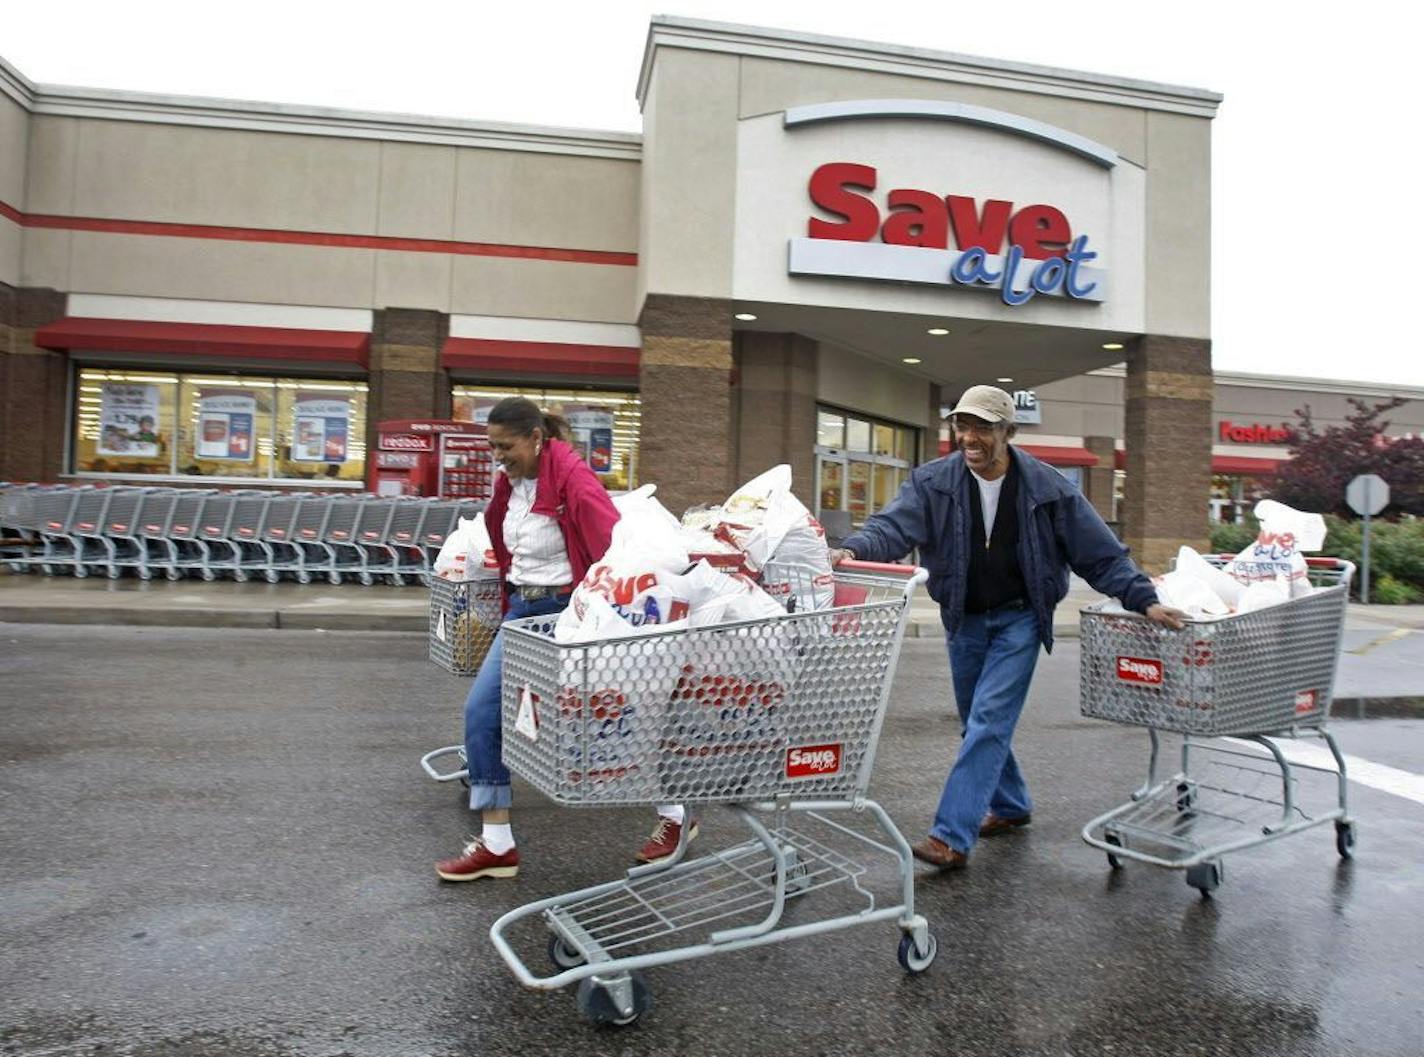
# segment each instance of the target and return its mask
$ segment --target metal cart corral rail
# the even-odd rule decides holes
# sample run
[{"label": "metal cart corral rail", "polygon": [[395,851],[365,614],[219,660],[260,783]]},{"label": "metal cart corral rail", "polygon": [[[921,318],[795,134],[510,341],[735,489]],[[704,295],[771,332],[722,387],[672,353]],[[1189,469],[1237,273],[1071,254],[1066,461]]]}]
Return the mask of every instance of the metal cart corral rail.
[{"label": "metal cart corral rail", "polygon": [[[1147,779],[1130,801],[1088,822],[1081,833],[1086,843],[1105,851],[1114,870],[1124,858],[1186,871],[1186,882],[1207,897],[1221,884],[1223,855],[1334,821],[1338,855],[1351,857],[1356,829],[1348,814],[1345,761],[1327,726],[1353,563],[1333,559],[1308,560],[1315,593],[1264,609],[1209,621],[1190,621],[1179,631],[1164,629],[1135,614],[1106,611],[1107,602],[1085,608],[1081,614],[1080,700],[1082,715],[1149,728],[1150,752]],[[1312,735],[1325,740],[1336,767],[1332,768],[1292,761],[1278,740]],[[1181,734],[1181,770],[1164,780],[1159,778],[1160,730]],[[1327,804],[1308,796],[1302,779],[1323,776],[1334,790]],[[1223,566],[1229,558],[1212,557],[1210,561]]]},{"label": "metal cart corral rail", "polygon": [[[908,844],[881,807],[865,797],[913,591],[928,575],[909,567],[847,562],[836,570],[836,604],[827,610],[576,645],[555,643],[552,617],[536,617],[505,624],[502,711],[505,761],[510,770],[560,804],[576,807],[668,803],[724,803],[751,833],[749,841],[685,862],[686,840],[669,860],[629,870],[623,879],[524,905],[502,916],[490,929],[494,945],[521,983],[542,990],[577,984],[580,1009],[596,1023],[628,1024],[647,1008],[651,997],[637,970],[877,921],[892,920],[900,927],[899,962],[910,973],[926,970],[937,952],[926,920],[913,911],[913,861]],[[538,915],[547,927],[554,976],[535,975],[505,935],[515,923]],[[876,897],[866,856],[886,859],[895,869],[895,893],[888,906]],[[789,900],[804,910],[829,903],[838,913],[784,924]]]}]

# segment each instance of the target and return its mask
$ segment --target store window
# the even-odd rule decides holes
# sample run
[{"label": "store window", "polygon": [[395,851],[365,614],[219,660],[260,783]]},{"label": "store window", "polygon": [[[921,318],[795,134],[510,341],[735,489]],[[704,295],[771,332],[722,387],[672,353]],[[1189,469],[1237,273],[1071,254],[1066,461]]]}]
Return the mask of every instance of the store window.
[{"label": "store window", "polygon": [[166,478],[211,480],[215,484],[260,484],[270,482],[318,482],[324,485],[360,487],[365,479],[366,382],[250,375],[87,368],[76,371],[71,466],[78,476],[156,475]]},{"label": "store window", "polygon": [[484,423],[493,405],[510,396],[521,396],[531,400],[547,412],[559,415],[568,420],[572,429],[574,445],[608,490],[621,491],[637,487],[637,468],[641,412],[639,393],[630,391],[458,385],[452,391],[452,417],[458,420]]},{"label": "store window", "polygon": [[818,412],[816,513],[819,518],[831,511],[847,512],[852,527],[859,527],[867,517],[886,506],[895,498],[914,464],[914,454],[918,449],[919,431],[912,427],[829,408],[819,408]]}]

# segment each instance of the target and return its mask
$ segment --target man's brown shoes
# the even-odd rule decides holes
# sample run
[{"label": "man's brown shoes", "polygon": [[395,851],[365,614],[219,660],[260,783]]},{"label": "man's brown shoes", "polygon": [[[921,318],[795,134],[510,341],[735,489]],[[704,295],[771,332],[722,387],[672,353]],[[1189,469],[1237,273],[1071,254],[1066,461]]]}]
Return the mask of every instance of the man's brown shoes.
[{"label": "man's brown shoes", "polygon": [[955,871],[964,869],[968,861],[967,855],[954,849],[934,836],[928,836],[922,841],[911,846],[912,855],[917,859],[945,871]]},{"label": "man's brown shoes", "polygon": [[1010,818],[999,817],[991,812],[984,817],[978,834],[981,838],[999,835],[1029,824],[1032,816],[1027,815]]}]

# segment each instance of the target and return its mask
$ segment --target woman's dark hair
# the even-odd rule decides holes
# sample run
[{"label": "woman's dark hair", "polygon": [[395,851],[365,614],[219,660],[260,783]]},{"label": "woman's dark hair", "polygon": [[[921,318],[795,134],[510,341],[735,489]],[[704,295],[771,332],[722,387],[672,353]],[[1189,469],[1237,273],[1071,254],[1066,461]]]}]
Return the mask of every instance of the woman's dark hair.
[{"label": "woman's dark hair", "polygon": [[546,438],[567,440],[570,434],[568,424],[562,417],[544,412],[533,402],[523,397],[511,396],[502,400],[491,409],[488,419],[489,425],[498,425],[521,436],[530,436],[535,429],[541,429]]}]

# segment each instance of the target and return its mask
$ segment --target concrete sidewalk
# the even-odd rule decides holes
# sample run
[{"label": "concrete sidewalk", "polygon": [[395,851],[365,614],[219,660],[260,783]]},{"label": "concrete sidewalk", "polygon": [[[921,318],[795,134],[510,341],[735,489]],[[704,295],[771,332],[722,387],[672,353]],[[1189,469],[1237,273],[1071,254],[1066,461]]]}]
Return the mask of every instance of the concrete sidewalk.
[{"label": "concrete sidewalk", "polygon": [[[423,632],[428,628],[428,593],[422,586],[343,585],[185,580],[146,582],[127,577],[117,580],[4,573],[0,575],[0,622],[71,624],[109,624],[198,627],[228,627]],[[1350,605],[1346,629],[1355,631],[1424,630],[1424,606]],[[1078,637],[1078,612],[1083,606],[1103,598],[1075,577],[1069,592],[1055,613],[1054,637],[1066,639]],[[942,634],[938,606],[923,593],[912,602],[909,637],[937,638]]]}]

